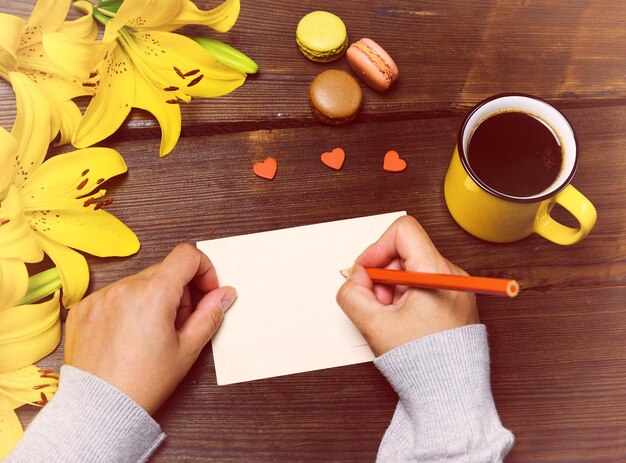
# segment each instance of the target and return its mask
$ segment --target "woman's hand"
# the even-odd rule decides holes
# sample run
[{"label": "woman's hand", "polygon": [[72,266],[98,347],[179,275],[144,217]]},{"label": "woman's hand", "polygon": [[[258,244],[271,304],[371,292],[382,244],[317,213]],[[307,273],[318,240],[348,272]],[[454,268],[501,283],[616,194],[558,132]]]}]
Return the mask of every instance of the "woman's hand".
[{"label": "woman's hand", "polygon": [[[187,373],[204,347],[218,328],[225,312],[236,298],[236,291],[230,287],[220,287],[215,269],[207,256],[190,244],[178,245],[162,262],[91,294],[71,309],[66,322],[65,363],[91,373],[107,381],[127,394],[151,414],[157,410]],[[201,298],[195,305],[192,298],[194,291],[200,292]]]},{"label": "woman's hand", "polygon": [[398,269],[420,272],[466,275],[465,272],[440,255],[424,230],[414,218],[406,216],[395,221],[376,243],[371,245],[357,258],[348,278],[337,294],[337,302],[354,324],[361,332],[376,355],[381,355],[392,349],[410,341],[430,334],[479,322],[475,296],[470,293],[442,290],[423,289],[373,284],[364,268],[371,267]]}]

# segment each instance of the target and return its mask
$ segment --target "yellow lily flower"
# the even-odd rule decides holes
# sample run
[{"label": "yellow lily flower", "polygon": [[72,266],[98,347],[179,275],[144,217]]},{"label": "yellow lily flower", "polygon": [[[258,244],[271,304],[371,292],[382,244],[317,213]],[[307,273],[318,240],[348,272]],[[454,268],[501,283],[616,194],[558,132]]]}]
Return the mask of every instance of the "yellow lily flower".
[{"label": "yellow lily flower", "polygon": [[[180,135],[181,124],[180,101],[189,102],[192,97],[215,97],[227,94],[244,83],[246,77],[245,73],[221,63],[204,50],[202,46],[188,37],[168,32],[188,24],[203,24],[222,32],[229,30],[235,22],[239,12],[239,0],[227,0],[216,8],[206,11],[198,10],[193,3],[187,0],[123,0],[107,0],[96,6],[94,16],[106,24],[103,42],[109,45],[106,56],[91,81],[95,89],[95,93],[71,142],[78,147],[86,147],[98,142],[112,134],[123,122],[133,107],[143,109],[153,114],[161,126],[161,138],[160,155],[164,156],[173,149]],[[69,52],[62,56],[63,47],[58,47],[57,60],[67,61],[71,59]]]},{"label": "yellow lily flower", "polygon": [[37,368],[34,364],[29,366],[0,374],[0,460],[4,459],[17,443],[23,434],[23,428],[14,410],[22,405],[29,404],[41,407],[46,404],[57,390],[59,376],[54,371]]},{"label": "yellow lily flower", "polygon": [[[76,69],[91,68],[97,64],[98,55],[92,51],[105,46],[95,41],[99,30],[91,15],[93,8],[89,2],[79,1],[75,6],[87,14],[73,21],[64,21],[70,6],[70,0],[39,0],[33,10],[28,20],[12,15],[0,13],[0,76],[12,84],[16,93],[23,89],[14,85],[13,75],[26,75],[40,87],[45,96],[33,103],[40,107],[48,105],[51,119],[49,142],[60,132],[60,144],[68,143],[81,118],[81,112],[72,99],[79,96],[93,94],[93,88],[82,85],[89,76],[89,72],[81,78],[76,78]],[[56,64],[47,52],[48,47],[54,50],[59,36],[68,37],[62,41],[72,59],[60,65]],[[19,96],[27,99],[29,94]],[[85,47],[85,42],[91,46]]]},{"label": "yellow lily flower", "polygon": [[[56,265],[63,287],[63,303],[67,308],[81,299],[90,280],[86,259],[72,248],[98,256],[125,256],[135,253],[139,248],[139,241],[133,232],[114,216],[103,210],[112,200],[100,200],[107,190],[97,188],[109,178],[126,172],[127,168],[121,155],[114,150],[106,148],[92,148],[56,155],[45,161],[50,119],[43,108],[39,114],[32,105],[42,95],[37,85],[24,75],[16,74],[12,76],[15,85],[22,86],[24,91],[17,93],[17,118],[11,135],[0,127],[0,172],[11,172],[0,176],[0,225],[0,259],[17,259],[27,262],[39,262],[46,253]],[[31,93],[29,98],[19,98],[26,93]]]},{"label": "yellow lily flower", "polygon": [[17,305],[0,310],[0,373],[5,373],[31,364],[40,360],[52,352],[58,345],[61,339],[61,330],[59,296],[59,290],[49,300],[36,304]]},{"label": "yellow lily flower", "polygon": [[[54,269],[31,278],[31,283],[35,280],[35,284],[29,285],[28,272],[23,262],[18,259],[0,259],[0,459],[1,461],[23,435],[23,429],[14,410],[25,404],[44,405],[56,390],[59,376],[50,370],[41,370],[30,364],[39,360],[53,351],[61,340],[59,292],[55,291],[50,300],[37,304],[18,305],[28,293],[38,300],[41,288],[47,291],[51,284],[56,290],[60,286],[54,282]],[[45,273],[44,278],[39,277]]]}]

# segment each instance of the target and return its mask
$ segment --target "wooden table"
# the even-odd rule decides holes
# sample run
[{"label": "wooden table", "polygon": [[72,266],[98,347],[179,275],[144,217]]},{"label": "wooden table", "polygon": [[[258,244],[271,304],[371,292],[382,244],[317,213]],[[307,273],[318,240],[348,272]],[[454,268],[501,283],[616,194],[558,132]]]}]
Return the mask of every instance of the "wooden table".
[{"label": "wooden table", "polygon": [[[213,100],[196,100],[183,107],[183,133],[175,150],[165,158],[158,157],[160,129],[148,113],[135,111],[119,133],[102,144],[119,150],[128,162],[128,174],[108,183],[109,195],[116,200],[109,210],[127,223],[142,241],[140,253],[124,260],[89,258],[92,275],[90,292],[158,261],[178,242],[208,239],[400,210],[417,217],[445,256],[476,275],[516,277],[522,284],[522,295],[514,300],[479,297],[480,316],[490,332],[493,392],[503,424],[514,432],[517,440],[507,462],[594,462],[626,461],[626,182],[626,3],[619,1],[411,1],[405,0],[360,2],[243,0],[240,17],[234,29],[220,38],[250,55],[260,66],[260,72],[232,94]],[[221,387],[217,388],[210,346],[156,417],[169,436],[152,461],[372,462],[396,404],[395,393],[371,363]],[[536,236],[503,246],[483,242],[461,231],[447,212],[442,193],[443,180],[463,116],[479,99],[502,92],[525,92],[547,99],[570,119],[579,140],[581,161],[574,183],[598,208],[598,223],[589,237],[577,246],[561,247]],[[340,128],[323,126],[312,117],[307,100],[308,86],[317,73],[330,68],[350,69],[345,58],[325,66],[304,59],[295,45],[295,28],[304,13],[325,8],[344,18],[351,41],[367,36],[381,43],[397,61],[401,77],[388,93],[378,93],[363,85],[364,105],[356,122]],[[278,174],[272,183],[253,176],[252,164],[270,155],[278,158]],[[342,171],[331,171],[319,162],[320,153],[340,145],[348,157]],[[397,150],[409,165],[403,174],[383,173],[382,156],[390,149]],[[2,85],[0,124],[10,129],[15,113],[11,87]],[[28,16],[33,0],[1,1],[1,10]],[[63,358],[62,346],[40,364],[59,369]],[[188,27],[183,33],[212,34],[202,28]],[[27,423],[33,414],[24,408],[21,415]]]}]

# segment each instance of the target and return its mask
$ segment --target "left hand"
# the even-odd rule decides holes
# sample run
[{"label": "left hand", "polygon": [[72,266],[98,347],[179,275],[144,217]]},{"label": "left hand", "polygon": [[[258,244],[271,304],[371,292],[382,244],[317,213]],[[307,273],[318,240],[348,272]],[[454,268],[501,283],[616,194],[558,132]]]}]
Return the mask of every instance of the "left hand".
[{"label": "left hand", "polygon": [[[93,293],[71,309],[66,322],[65,363],[76,367],[100,377],[127,394],[152,415],[157,410],[187,373],[204,347],[218,328],[226,311],[237,297],[233,287],[220,287],[215,269],[207,256],[189,243],[178,246],[160,263]],[[194,307],[192,300],[191,286],[202,292],[202,297]]]}]

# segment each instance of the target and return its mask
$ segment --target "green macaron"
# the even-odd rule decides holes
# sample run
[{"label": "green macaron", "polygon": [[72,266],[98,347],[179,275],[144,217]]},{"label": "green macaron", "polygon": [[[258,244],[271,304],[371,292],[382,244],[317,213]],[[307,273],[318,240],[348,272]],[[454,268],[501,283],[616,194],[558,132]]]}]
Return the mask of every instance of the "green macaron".
[{"label": "green macaron", "polygon": [[302,18],[299,22],[296,33],[296,41],[302,53],[308,58],[317,62],[329,62],[338,59],[346,51],[348,43],[347,32],[345,25],[339,17],[327,11],[313,11]]}]

